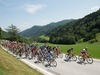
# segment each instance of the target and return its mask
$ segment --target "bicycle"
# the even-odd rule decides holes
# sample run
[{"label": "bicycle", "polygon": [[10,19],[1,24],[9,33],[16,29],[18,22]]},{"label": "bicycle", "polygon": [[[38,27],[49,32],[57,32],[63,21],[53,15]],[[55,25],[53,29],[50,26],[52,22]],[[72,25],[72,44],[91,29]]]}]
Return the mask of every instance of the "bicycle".
[{"label": "bicycle", "polygon": [[77,59],[76,55],[74,54],[72,54],[68,55],[70,54],[65,54],[66,61],[67,60],[73,59],[71,60],[76,61]]},{"label": "bicycle", "polygon": [[54,53],[54,57],[57,58],[63,58],[63,55],[60,51],[57,55],[57,53]]},{"label": "bicycle", "polygon": [[57,66],[57,62],[56,62],[54,57],[53,56],[50,58],[49,58],[46,56],[45,55],[42,59],[42,64],[46,64],[45,63],[49,65],[49,66],[56,67]]},{"label": "bicycle", "polygon": [[50,58],[52,59],[49,59],[49,62],[50,66],[56,67],[57,65],[57,63],[54,58]]},{"label": "bicycle", "polygon": [[[93,62],[93,60],[91,56],[92,55],[87,55],[89,56],[85,57],[85,61],[86,61],[90,64],[94,63]],[[79,61],[82,61],[80,62],[84,61],[83,55],[79,55],[78,57]]]}]

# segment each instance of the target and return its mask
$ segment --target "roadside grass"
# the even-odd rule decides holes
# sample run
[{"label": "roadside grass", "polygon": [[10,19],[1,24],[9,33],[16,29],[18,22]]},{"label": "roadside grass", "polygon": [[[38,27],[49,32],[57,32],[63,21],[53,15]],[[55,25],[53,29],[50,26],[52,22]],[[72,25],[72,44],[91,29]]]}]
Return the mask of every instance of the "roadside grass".
[{"label": "roadside grass", "polygon": [[96,33],[96,38],[100,43],[100,33],[99,33],[97,35]]},{"label": "roadside grass", "polygon": [[[66,53],[66,51],[70,48],[74,48],[74,52],[76,55],[80,55],[80,51],[86,47],[88,47],[88,51],[91,55],[94,59],[95,58],[100,59],[100,42],[98,42],[91,44],[87,42],[83,43],[79,43],[72,45],[65,45],[57,44],[53,44],[47,43],[47,45],[54,47],[52,46],[58,45],[59,46],[62,53]],[[44,43],[39,43],[39,45],[42,45]]]},{"label": "roadside grass", "polygon": [[5,51],[0,47],[0,75],[42,75],[42,73],[40,73],[34,69],[33,69],[22,62],[18,60],[18,59],[11,55],[7,52]]}]

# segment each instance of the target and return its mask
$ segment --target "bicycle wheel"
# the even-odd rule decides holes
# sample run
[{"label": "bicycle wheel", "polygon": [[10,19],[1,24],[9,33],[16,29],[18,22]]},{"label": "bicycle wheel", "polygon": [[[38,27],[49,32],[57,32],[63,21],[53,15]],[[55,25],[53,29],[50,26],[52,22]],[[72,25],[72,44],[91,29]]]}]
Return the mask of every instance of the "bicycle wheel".
[{"label": "bicycle wheel", "polygon": [[50,64],[50,60],[49,62],[48,60],[44,58],[42,61],[42,64],[45,65]]},{"label": "bicycle wheel", "polygon": [[55,54],[54,52],[53,57],[56,59],[58,57],[56,52]]},{"label": "bicycle wheel", "polygon": [[55,60],[50,62],[50,66],[56,67],[57,66],[57,62]]},{"label": "bicycle wheel", "polygon": [[79,61],[83,61],[83,59],[82,55],[79,55],[78,57]]},{"label": "bicycle wheel", "polygon": [[68,61],[70,56],[67,54],[65,54],[66,61],[67,59]]},{"label": "bicycle wheel", "polygon": [[32,53],[31,51],[28,55],[28,59],[32,59]]},{"label": "bicycle wheel", "polygon": [[77,59],[77,58],[74,54],[72,57],[73,62],[74,61],[78,60]]},{"label": "bicycle wheel", "polygon": [[93,60],[90,56],[89,58],[86,58],[86,61],[90,64],[94,63],[93,62]]},{"label": "bicycle wheel", "polygon": [[63,57],[63,54],[61,53],[57,56],[61,58]]}]

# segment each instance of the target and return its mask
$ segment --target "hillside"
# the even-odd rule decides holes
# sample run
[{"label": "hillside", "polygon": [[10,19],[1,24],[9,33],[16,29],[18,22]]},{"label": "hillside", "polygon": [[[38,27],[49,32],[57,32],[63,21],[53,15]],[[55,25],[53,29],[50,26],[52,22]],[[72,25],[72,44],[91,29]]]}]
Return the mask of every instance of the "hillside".
[{"label": "hillside", "polygon": [[14,57],[3,50],[2,49],[0,46],[0,75],[42,75],[42,74],[31,68],[17,59],[15,58]]},{"label": "hillside", "polygon": [[55,23],[53,22],[44,26],[38,26],[36,25],[31,28],[25,30],[19,33],[22,35],[28,37],[34,36],[38,36],[44,34],[49,30],[55,29],[54,28],[59,26],[62,25],[63,25],[69,22],[73,21],[73,19],[69,20],[65,20],[61,21]]},{"label": "hillside", "polygon": [[43,26],[36,26],[36,25],[32,27],[21,32],[19,33],[22,35],[28,37],[36,35],[38,32],[42,27]]},{"label": "hillside", "polygon": [[87,15],[84,17],[78,20],[75,20],[62,26],[60,26],[52,30],[49,34],[47,33],[48,36],[50,36],[50,41],[48,41],[52,43],[65,44],[74,44],[78,41],[82,39],[84,40],[82,41],[88,41],[94,39],[97,41],[95,38],[96,38],[96,34],[100,32],[100,8],[99,10],[88,15]]}]

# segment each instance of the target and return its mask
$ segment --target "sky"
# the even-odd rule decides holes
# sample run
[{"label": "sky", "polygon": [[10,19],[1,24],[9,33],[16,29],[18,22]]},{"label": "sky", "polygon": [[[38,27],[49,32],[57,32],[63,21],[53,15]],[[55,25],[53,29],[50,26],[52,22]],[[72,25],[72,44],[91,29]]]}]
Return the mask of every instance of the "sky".
[{"label": "sky", "polygon": [[35,25],[40,25],[42,26],[48,24],[52,22],[56,22],[67,19],[77,19],[81,18],[90,13],[94,12],[100,8],[100,0],[0,0],[0,27],[4,30],[8,28],[8,26],[10,26],[12,24],[16,26],[21,30],[19,31],[22,31],[26,29],[30,28]]}]

